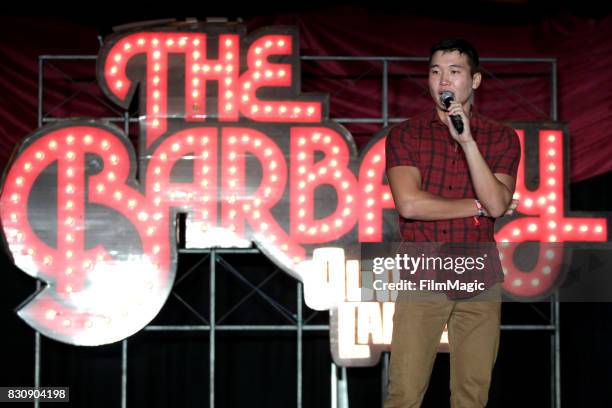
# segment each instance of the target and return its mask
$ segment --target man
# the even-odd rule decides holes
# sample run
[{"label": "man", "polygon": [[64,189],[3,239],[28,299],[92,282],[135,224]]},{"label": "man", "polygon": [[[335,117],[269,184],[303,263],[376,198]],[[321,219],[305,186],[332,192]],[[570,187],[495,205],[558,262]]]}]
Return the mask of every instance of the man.
[{"label": "man", "polygon": [[[432,110],[392,127],[386,142],[387,175],[400,220],[402,241],[437,242],[493,243],[495,218],[512,213],[517,203],[512,199],[520,154],[519,140],[513,129],[486,118],[476,112],[473,105],[474,92],[482,83],[477,50],[465,40],[453,39],[438,42],[430,49],[429,70],[429,90],[435,106]],[[451,377],[451,406],[472,408],[486,406],[493,365],[497,355],[499,341],[501,306],[499,301],[477,301],[486,298],[500,299],[503,276],[499,267],[489,267],[480,277],[486,290],[466,301],[459,301],[449,292],[433,294],[435,301],[396,301],[388,393],[385,407],[419,408],[428,385],[439,342],[444,326],[448,325]],[[452,115],[461,120],[463,129],[453,124]],[[454,98],[452,102],[441,100],[450,95]]]}]

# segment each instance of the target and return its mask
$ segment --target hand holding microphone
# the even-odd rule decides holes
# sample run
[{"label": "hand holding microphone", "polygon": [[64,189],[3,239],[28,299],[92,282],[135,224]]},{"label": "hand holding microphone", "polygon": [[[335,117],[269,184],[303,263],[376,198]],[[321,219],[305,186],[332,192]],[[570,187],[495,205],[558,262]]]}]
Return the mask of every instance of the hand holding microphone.
[{"label": "hand holding microphone", "polygon": [[[440,102],[444,105],[446,109],[449,109],[450,105],[454,100],[454,96],[453,92],[449,91],[443,91],[440,96]],[[458,134],[462,134],[464,129],[464,125],[462,119],[459,115],[450,115],[451,120],[454,127]]]}]

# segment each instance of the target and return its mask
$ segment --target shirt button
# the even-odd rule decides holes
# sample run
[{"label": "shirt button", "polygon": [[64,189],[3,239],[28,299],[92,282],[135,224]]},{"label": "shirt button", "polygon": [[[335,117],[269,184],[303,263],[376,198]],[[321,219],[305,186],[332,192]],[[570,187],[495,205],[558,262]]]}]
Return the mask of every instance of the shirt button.
[{"label": "shirt button", "polygon": [[444,229],[442,230],[443,234],[446,234],[448,232],[446,231],[448,230]]},{"label": "shirt button", "polygon": [[449,190],[452,190],[452,186],[450,184],[448,187]]}]

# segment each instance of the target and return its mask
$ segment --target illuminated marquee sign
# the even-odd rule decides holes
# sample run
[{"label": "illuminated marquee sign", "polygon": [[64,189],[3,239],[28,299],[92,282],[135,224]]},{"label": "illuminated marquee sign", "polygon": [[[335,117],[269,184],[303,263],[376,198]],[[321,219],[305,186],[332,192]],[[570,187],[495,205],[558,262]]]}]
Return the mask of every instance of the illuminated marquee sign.
[{"label": "illuminated marquee sign", "polygon": [[[97,76],[104,93],[119,106],[127,108],[138,93],[140,112],[140,133],[137,152],[121,129],[100,120],[75,120],[42,127],[24,140],[6,172],[2,191],[0,215],[8,249],[18,267],[47,285],[20,308],[19,315],[36,330],[56,340],[79,345],[99,345],[121,340],[140,330],[156,316],[171,291],[176,269],[176,213],[187,213],[186,246],[199,248],[256,246],[289,273],[304,282],[306,304],[315,309],[331,311],[333,356],[339,364],[371,364],[375,355],[370,351],[390,342],[392,303],[356,302],[358,262],[348,248],[360,242],[392,241],[396,233],[397,216],[384,174],[384,132],[376,136],[359,154],[348,130],[329,119],[327,96],[301,93],[298,38],[294,27],[273,27],[246,35],[243,25],[202,25],[183,30],[168,28],[117,34],[106,41],[98,57]],[[527,190],[524,169],[519,170],[517,194],[521,199],[521,216],[513,219],[496,232],[499,241],[607,241],[606,218],[569,218],[564,203],[564,132],[556,125],[529,129],[539,144],[538,173],[543,176],[537,189]],[[509,256],[503,262],[506,272],[506,290],[518,297],[535,297],[547,292],[558,275],[558,253],[538,264],[538,281],[513,267]],[[526,138],[521,128],[517,130],[524,146]]]}]

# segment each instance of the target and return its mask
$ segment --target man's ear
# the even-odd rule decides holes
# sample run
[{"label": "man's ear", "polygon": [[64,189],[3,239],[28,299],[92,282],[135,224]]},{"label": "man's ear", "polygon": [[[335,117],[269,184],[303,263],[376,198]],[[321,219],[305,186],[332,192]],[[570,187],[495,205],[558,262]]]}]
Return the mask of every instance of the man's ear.
[{"label": "man's ear", "polygon": [[482,76],[480,72],[476,72],[478,73],[473,74],[472,79],[473,80],[472,89],[475,90],[480,86],[482,78]]}]

